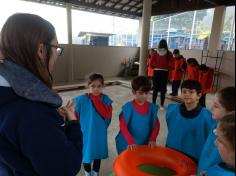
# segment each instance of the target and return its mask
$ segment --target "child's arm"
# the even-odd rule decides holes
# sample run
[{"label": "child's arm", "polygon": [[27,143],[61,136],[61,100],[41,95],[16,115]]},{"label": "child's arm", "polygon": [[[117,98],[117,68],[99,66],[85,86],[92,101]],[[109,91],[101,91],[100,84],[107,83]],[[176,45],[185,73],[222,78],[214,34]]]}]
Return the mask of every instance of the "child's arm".
[{"label": "child's arm", "polygon": [[183,71],[186,72],[187,70],[187,63],[185,58],[184,57],[184,61],[182,65]]},{"label": "child's arm", "polygon": [[206,85],[207,83],[207,87],[212,87],[214,75],[214,71],[215,70],[211,69],[210,68],[208,78],[207,81]]},{"label": "child's arm", "polygon": [[130,133],[128,129],[127,124],[125,120],[123,113],[120,117],[120,128],[121,132],[126,140],[129,146],[127,147],[132,150],[136,148],[135,145],[136,147],[135,141]]},{"label": "child's arm", "polygon": [[76,120],[78,120],[79,122],[80,118],[77,112],[75,111]]},{"label": "child's arm", "polygon": [[156,145],[156,139],[159,133],[160,127],[160,123],[158,117],[156,121],[156,122],[150,137],[149,140],[149,146],[151,147],[155,147]]}]

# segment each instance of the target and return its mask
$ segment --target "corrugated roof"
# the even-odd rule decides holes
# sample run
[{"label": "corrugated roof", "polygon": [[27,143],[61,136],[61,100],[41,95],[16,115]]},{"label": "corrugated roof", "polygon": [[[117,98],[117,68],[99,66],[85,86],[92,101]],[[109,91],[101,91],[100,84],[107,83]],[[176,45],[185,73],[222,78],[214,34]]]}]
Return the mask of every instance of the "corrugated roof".
[{"label": "corrugated roof", "polygon": [[[133,18],[133,19],[142,17],[143,4],[143,0],[25,0],[30,1],[41,3],[50,4],[58,6],[66,6],[66,3],[71,3],[73,8],[86,11],[93,12],[110,15],[122,17]],[[152,16],[157,15],[169,14],[174,13],[187,11],[204,9],[211,8],[218,6],[224,5],[228,6],[235,5],[235,0],[153,0]]]}]

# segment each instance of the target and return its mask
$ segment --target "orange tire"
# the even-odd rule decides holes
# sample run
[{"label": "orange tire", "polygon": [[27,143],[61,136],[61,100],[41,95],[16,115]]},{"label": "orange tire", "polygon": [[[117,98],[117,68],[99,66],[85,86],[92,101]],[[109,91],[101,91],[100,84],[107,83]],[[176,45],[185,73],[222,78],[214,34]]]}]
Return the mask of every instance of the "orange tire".
[{"label": "orange tire", "polygon": [[113,165],[115,176],[152,176],[149,174],[147,174],[139,170],[138,167],[145,164],[154,165],[168,168],[176,172],[176,176],[187,176],[198,173],[197,172],[197,166],[195,162],[190,159],[190,158],[179,152],[163,147],[157,147],[153,149],[147,146],[139,146],[136,151],[133,151],[127,150],[117,157]]}]

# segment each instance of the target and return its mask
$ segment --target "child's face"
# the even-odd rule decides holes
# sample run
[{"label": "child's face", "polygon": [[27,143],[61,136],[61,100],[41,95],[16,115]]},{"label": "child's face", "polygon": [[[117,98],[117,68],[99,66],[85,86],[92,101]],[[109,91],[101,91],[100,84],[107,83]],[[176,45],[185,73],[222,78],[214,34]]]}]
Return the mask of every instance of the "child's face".
[{"label": "child's face", "polygon": [[198,94],[196,90],[194,89],[192,89],[182,88],[182,98],[184,99],[184,103],[187,104],[194,104],[198,103],[201,97],[201,93]]},{"label": "child's face", "polygon": [[96,80],[94,81],[90,84],[89,85],[89,93],[91,93],[95,95],[96,96],[100,95],[101,94],[102,94],[104,86],[101,82],[100,80]]},{"label": "child's face", "polygon": [[145,103],[143,102],[147,101],[148,96],[148,92],[138,91],[140,90],[136,91],[133,90],[133,93],[135,97],[135,100],[139,103]]},{"label": "child's face", "polygon": [[172,55],[176,58],[180,57],[180,55],[178,54],[174,54]]},{"label": "child's face", "polygon": [[216,94],[214,102],[212,108],[211,107],[212,115],[213,119],[218,120],[220,120],[223,116],[227,114],[227,110],[224,108],[220,102],[220,95],[218,94]]},{"label": "child's face", "polygon": [[229,166],[233,168],[235,167],[235,149],[233,149],[233,148],[227,140],[224,135],[222,131],[220,129],[218,124],[218,126],[216,130],[217,139],[216,139],[215,143],[217,147],[223,161]]},{"label": "child's face", "polygon": [[196,65],[193,63],[189,63],[190,66],[193,67]]},{"label": "child's face", "polygon": [[199,73],[203,73],[207,71],[199,70]]}]

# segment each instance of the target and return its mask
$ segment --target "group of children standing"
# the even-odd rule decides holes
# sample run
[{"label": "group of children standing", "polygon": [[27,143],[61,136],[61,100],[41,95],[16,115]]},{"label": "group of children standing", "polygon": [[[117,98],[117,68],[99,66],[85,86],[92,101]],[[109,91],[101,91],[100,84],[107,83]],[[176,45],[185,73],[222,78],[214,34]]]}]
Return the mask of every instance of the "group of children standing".
[{"label": "group of children standing", "polygon": [[[234,111],[235,102],[234,98],[235,88],[233,87],[226,88],[216,94],[214,105],[211,112],[199,104],[201,96],[201,84],[195,80],[187,80],[182,83],[181,91],[184,102],[183,104],[172,104],[167,107],[166,118],[168,129],[168,133],[166,146],[186,154],[198,163],[198,175],[217,176],[223,176],[222,172],[227,176],[234,176],[235,162],[235,158],[233,154],[235,153],[235,145],[231,140],[235,137],[234,133],[235,127],[232,122],[235,121],[235,113],[229,115],[228,112]],[[83,160],[85,172],[85,176],[97,176],[99,172],[101,163],[101,159],[106,159],[108,155],[107,129],[111,121],[112,113],[112,101],[107,95],[103,94],[104,80],[102,75],[95,73],[90,75],[88,83],[88,93],[75,98],[76,106],[76,113],[79,119],[83,135]],[[126,149],[131,150],[135,150],[138,145],[149,145],[151,149],[156,146],[156,139],[158,135],[160,127],[160,123],[157,116],[158,112],[158,105],[147,102],[148,94],[152,87],[151,80],[143,76],[139,76],[132,80],[132,92],[135,98],[123,105],[119,116],[120,122],[120,130],[116,138],[116,146],[118,154],[122,153]],[[213,143],[216,141],[217,148]],[[90,167],[93,162],[93,168]],[[230,149],[229,152],[224,152]]]},{"label": "group of children standing", "polygon": [[[200,82],[201,86],[201,91],[202,95],[200,100],[200,104],[204,107],[206,107],[206,94],[212,92],[212,88],[214,73],[214,69],[208,67],[204,64],[200,65],[196,59],[194,58],[190,58],[187,60],[181,55],[179,50],[175,49],[171,54],[169,50],[169,57],[165,57],[165,59],[168,64],[168,68],[166,65],[166,71],[168,71],[168,79],[172,84],[172,92],[169,94],[172,96],[178,96],[178,92],[182,81],[183,81],[186,76],[187,80],[195,80]],[[153,84],[155,84],[156,80],[160,80],[159,81],[163,80],[163,76],[161,75],[157,78],[156,79],[155,70],[162,71],[163,71],[163,68],[159,66],[160,68],[156,67],[152,64],[152,60],[158,60],[154,57],[157,57],[157,51],[159,54],[159,47],[156,52],[153,48],[151,51],[147,60],[148,72],[148,76],[153,79]],[[160,83],[156,83],[160,85],[162,84]],[[162,59],[159,59],[159,63],[160,61]],[[169,49],[166,46],[167,50]]]}]

